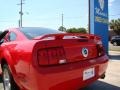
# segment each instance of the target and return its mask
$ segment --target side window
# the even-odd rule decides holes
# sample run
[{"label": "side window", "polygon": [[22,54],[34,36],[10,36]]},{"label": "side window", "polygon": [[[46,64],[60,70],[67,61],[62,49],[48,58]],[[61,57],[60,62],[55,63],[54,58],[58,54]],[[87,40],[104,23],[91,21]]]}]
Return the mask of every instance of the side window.
[{"label": "side window", "polygon": [[11,32],[8,37],[10,41],[15,41],[17,36],[14,32]]}]

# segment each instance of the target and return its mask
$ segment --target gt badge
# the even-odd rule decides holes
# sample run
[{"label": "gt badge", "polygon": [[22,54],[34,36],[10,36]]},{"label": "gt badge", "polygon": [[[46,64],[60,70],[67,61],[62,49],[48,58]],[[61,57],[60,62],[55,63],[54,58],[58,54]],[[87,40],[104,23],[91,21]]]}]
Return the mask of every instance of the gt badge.
[{"label": "gt badge", "polygon": [[87,48],[83,48],[82,51],[82,55],[85,57],[89,56],[88,55],[88,49]]}]

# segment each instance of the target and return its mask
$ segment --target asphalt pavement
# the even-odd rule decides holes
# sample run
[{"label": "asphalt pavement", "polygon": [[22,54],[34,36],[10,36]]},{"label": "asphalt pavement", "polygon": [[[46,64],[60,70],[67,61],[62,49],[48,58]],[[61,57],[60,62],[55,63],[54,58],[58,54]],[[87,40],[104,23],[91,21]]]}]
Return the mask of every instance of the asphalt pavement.
[{"label": "asphalt pavement", "polygon": [[[118,52],[114,51],[110,51],[109,54],[110,59],[108,67],[106,74],[106,78],[104,79],[100,79],[97,81],[86,87],[82,89],[79,90],[120,90],[120,51]],[[0,77],[0,90],[3,90],[2,80]]]}]

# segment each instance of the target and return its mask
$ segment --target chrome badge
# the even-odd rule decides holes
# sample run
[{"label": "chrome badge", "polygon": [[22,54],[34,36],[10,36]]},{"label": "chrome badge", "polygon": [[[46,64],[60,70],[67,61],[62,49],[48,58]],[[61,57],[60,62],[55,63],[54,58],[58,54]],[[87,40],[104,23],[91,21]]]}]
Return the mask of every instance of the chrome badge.
[{"label": "chrome badge", "polygon": [[89,53],[87,48],[83,48],[82,50],[82,54],[84,57],[88,57],[88,53]]}]

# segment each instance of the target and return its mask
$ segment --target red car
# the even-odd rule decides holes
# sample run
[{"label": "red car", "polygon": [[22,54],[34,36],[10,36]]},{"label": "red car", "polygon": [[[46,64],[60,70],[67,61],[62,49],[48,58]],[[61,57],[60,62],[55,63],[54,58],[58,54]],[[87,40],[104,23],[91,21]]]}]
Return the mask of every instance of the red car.
[{"label": "red car", "polygon": [[45,28],[29,27],[25,27],[21,28],[17,28],[9,29],[4,32],[0,35],[0,41],[1,39],[0,46],[0,60],[3,80],[4,90],[76,90],[80,88],[84,87],[100,78],[104,78],[106,70],[108,63],[108,58],[105,52],[100,39],[98,36],[86,34],[75,34],[63,33],[59,31]]}]

